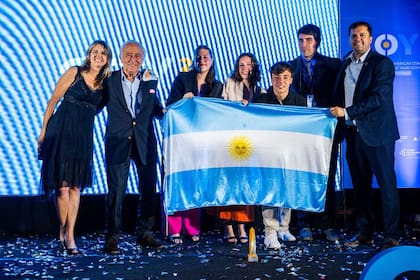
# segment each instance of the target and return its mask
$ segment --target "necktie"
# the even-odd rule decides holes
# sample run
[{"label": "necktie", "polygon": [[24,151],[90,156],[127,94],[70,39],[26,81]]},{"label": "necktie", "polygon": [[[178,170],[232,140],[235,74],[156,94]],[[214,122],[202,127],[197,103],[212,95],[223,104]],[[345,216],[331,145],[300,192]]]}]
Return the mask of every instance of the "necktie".
[{"label": "necktie", "polygon": [[306,61],[306,72],[308,77],[309,83],[312,79],[312,75],[311,66],[311,61]]},{"label": "necktie", "polygon": [[140,88],[139,87],[137,94],[136,93],[135,108],[134,106],[135,111],[134,111],[136,115],[137,115],[140,109],[140,105],[142,101],[142,96]]},{"label": "necktie", "polygon": [[316,101],[314,97],[313,91],[312,72],[312,64],[310,59],[309,61],[305,61],[305,67],[306,71],[305,72],[304,77],[308,92],[307,93],[307,106],[310,107],[316,107]]},{"label": "necktie", "polygon": [[130,110],[134,116],[136,114],[135,110],[133,94],[132,89],[130,92]]}]

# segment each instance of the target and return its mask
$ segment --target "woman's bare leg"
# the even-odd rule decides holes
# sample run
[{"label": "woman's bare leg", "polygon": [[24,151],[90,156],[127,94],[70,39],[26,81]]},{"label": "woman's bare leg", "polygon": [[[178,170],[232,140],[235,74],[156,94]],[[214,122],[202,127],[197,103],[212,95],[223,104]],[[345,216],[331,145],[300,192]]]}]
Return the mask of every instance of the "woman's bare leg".
[{"label": "woman's bare leg", "polygon": [[70,187],[69,190],[69,198],[68,213],[66,225],[66,237],[67,245],[68,249],[77,248],[75,241],[74,234],[74,230],[77,217],[80,203],[80,188],[78,187]]},{"label": "woman's bare leg", "polygon": [[60,226],[60,230],[59,237],[61,242],[65,242],[66,238],[66,227],[68,214],[69,204],[69,189],[64,183],[63,186],[59,188],[56,194],[56,198],[55,203],[57,213],[59,220]]}]

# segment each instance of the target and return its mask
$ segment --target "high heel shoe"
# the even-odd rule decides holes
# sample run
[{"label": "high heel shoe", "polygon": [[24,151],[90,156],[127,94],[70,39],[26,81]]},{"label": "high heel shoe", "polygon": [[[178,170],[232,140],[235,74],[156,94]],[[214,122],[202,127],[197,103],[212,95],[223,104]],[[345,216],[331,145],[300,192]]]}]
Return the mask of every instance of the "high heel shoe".
[{"label": "high heel shoe", "polygon": [[64,240],[60,240],[59,242],[60,242],[61,247],[63,251],[67,250],[67,248],[66,244]]},{"label": "high heel shoe", "polygon": [[248,236],[243,236],[239,237],[239,242],[243,244],[248,243]]},{"label": "high heel shoe", "polygon": [[67,253],[68,255],[72,255],[75,256],[79,254],[78,248],[76,247],[74,248],[67,248]]},{"label": "high heel shoe", "polygon": [[178,234],[172,234],[170,237],[170,241],[173,243],[178,245],[183,244],[183,241],[180,235]]},{"label": "high heel shoe", "polygon": [[60,226],[59,241],[61,246],[64,252],[67,248],[67,247],[65,239],[65,228],[64,226]]},{"label": "high heel shoe", "polygon": [[234,235],[232,236],[227,236],[226,239],[227,243],[236,245],[237,241],[238,241],[236,237]]},{"label": "high heel shoe", "polygon": [[[76,245],[74,243],[73,247],[69,247],[68,242],[69,241],[65,241],[63,246],[64,246],[65,249],[64,249],[67,253],[67,255],[71,255],[75,256],[79,254],[79,251]],[[70,242],[70,244],[73,243],[75,242]]]}]

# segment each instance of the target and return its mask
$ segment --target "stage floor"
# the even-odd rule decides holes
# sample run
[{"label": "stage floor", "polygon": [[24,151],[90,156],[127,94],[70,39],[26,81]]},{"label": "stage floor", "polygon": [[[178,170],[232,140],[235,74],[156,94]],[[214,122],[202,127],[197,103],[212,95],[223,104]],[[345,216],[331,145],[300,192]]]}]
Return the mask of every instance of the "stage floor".
[{"label": "stage floor", "polygon": [[[369,260],[380,252],[379,243],[352,248],[344,246],[341,242],[333,243],[318,238],[311,242],[298,240],[294,242],[282,242],[282,248],[278,251],[264,249],[262,233],[257,234],[257,252],[259,259],[257,263],[247,262],[248,244],[231,245],[227,243],[219,232],[209,232],[202,235],[202,239],[197,244],[184,239],[184,245],[173,245],[157,234],[164,242],[164,248],[157,250],[139,248],[135,244],[135,236],[127,233],[122,234],[120,240],[121,255],[112,256],[101,253],[105,238],[103,233],[92,233],[77,237],[77,243],[81,253],[77,256],[68,256],[62,250],[56,237],[49,235],[22,236],[2,234],[0,244],[0,279],[142,279],[305,279],[358,279]],[[400,244],[420,246],[420,230],[416,228],[405,232]],[[409,277],[403,276],[397,279],[412,279]],[[377,233],[374,240],[378,240],[381,236]]]}]

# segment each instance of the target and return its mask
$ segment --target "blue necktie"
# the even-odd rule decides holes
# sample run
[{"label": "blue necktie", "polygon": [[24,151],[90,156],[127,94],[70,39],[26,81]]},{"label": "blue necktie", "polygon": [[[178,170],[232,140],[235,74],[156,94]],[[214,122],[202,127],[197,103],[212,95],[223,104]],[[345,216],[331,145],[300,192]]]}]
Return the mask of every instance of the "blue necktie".
[{"label": "blue necktie", "polygon": [[311,61],[306,61],[305,65],[306,67],[306,72],[309,85],[310,84],[312,80],[312,76]]},{"label": "blue necktie", "polygon": [[136,95],[135,106],[135,114],[137,115],[140,109],[140,105],[142,101],[142,94],[140,89],[141,87],[140,85]]}]

